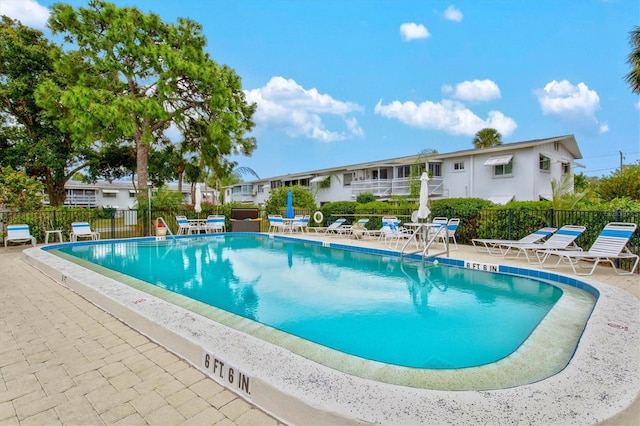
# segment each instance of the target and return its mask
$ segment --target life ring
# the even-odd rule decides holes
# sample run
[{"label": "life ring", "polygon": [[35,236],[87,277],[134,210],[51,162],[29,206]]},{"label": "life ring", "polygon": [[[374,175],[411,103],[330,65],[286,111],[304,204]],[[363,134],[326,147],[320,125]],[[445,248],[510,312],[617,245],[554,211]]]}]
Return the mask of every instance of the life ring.
[{"label": "life ring", "polygon": [[324,218],[323,215],[321,211],[316,211],[313,216],[314,221],[317,225],[318,224],[322,223]]}]

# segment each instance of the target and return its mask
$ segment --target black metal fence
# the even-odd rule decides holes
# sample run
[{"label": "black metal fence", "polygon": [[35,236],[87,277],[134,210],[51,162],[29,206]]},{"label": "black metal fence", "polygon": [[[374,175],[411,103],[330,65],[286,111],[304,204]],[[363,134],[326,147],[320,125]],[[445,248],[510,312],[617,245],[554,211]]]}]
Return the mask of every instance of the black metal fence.
[{"label": "black metal fence", "polygon": [[[586,226],[586,231],[575,243],[587,250],[593,243],[604,226],[610,222],[629,222],[637,224],[640,229],[640,211],[627,211],[617,210],[603,211],[502,209],[497,209],[432,211],[431,217],[442,216],[461,218],[461,222],[456,233],[456,238],[459,243],[470,243],[473,238],[519,239],[542,227],[549,226],[559,228],[568,224]],[[0,236],[4,237],[6,226],[10,224],[25,223],[30,226],[31,233],[40,243],[44,242],[46,230],[61,230],[65,240],[68,240],[72,221],[88,221],[93,230],[100,232],[102,238],[127,238],[154,235],[154,220],[162,216],[173,232],[177,232],[176,215],[183,215],[189,218],[206,218],[208,214],[224,214],[227,218],[226,229],[231,230],[230,213],[231,206],[217,206],[214,211],[197,213],[191,209],[175,210],[120,210],[105,208],[90,209],[70,208],[45,210],[30,212],[0,212]],[[327,225],[339,217],[346,217],[349,224],[364,216],[371,220],[366,226],[370,229],[379,229],[383,215],[395,215],[402,221],[410,221],[411,210],[403,209],[387,209],[383,211],[333,212],[325,217],[321,225]],[[640,230],[636,230],[629,243],[630,250],[636,254],[640,254]],[[261,210],[261,231],[266,232],[269,226],[265,212]],[[306,214],[313,215],[313,212],[296,210],[296,214]],[[311,220],[311,226],[316,225]]]}]

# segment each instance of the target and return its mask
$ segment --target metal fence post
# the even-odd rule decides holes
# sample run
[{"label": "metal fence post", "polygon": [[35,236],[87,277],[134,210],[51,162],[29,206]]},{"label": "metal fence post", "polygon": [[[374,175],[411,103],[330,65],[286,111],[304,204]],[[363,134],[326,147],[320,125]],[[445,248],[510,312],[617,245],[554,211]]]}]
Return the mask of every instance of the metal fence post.
[{"label": "metal fence post", "polygon": [[555,218],[554,217],[554,210],[555,209],[551,208],[549,210],[549,225],[550,227],[554,227]]},{"label": "metal fence post", "polygon": [[513,216],[513,211],[512,209],[508,209],[508,239],[511,240],[512,238],[512,234]]}]

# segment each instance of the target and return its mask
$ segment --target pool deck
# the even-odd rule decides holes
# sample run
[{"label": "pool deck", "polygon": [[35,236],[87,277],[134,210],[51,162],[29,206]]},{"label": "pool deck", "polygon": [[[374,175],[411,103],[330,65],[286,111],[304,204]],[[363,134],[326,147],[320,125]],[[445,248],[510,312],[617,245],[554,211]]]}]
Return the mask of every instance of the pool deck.
[{"label": "pool deck", "polygon": [[[597,287],[602,294],[573,359],[567,368],[551,378],[529,385],[496,391],[433,391],[374,383],[321,367],[309,369],[309,361],[270,347],[265,348],[265,358],[277,358],[281,364],[301,362],[300,370],[291,370],[279,380],[310,382],[335,378],[336,382],[326,383],[327,395],[314,395],[320,399],[331,399],[340,394],[339,401],[328,402],[332,412],[326,417],[297,417],[295,396],[282,401],[283,411],[271,409],[269,415],[251,403],[264,406],[262,402],[278,398],[275,388],[270,396],[269,384],[256,380],[256,392],[262,395],[246,400],[226,389],[194,366],[197,362],[171,352],[149,338],[154,335],[147,330],[142,334],[74,292],[28,264],[20,246],[0,252],[0,424],[215,424],[262,425],[283,423],[316,424],[328,423],[445,424],[478,423],[579,424],[636,425],[640,418],[640,300],[640,279],[638,275],[618,276],[606,267],[599,267],[594,275],[583,280]],[[450,252],[453,258],[534,268],[523,259],[509,260],[478,253],[470,246],[460,246],[459,250]],[[385,248],[375,240],[364,241],[308,234],[303,237],[336,243]],[[344,418],[345,404],[355,404],[357,398],[369,398],[354,409],[351,421]],[[381,415],[369,416],[368,411],[383,410]],[[265,369],[273,359],[259,360]],[[570,269],[562,267],[557,272],[569,275]],[[299,398],[308,390],[300,389]]]}]

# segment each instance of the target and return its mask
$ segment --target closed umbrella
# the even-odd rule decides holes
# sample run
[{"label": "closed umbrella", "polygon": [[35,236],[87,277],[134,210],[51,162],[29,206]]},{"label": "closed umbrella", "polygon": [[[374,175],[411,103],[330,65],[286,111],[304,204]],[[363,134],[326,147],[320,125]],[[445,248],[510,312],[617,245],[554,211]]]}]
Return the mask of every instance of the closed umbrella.
[{"label": "closed umbrella", "polygon": [[195,193],[195,201],[194,210],[199,214],[202,210],[201,204],[202,202],[202,192],[200,186],[200,184],[196,184]]},{"label": "closed umbrella", "polygon": [[428,187],[429,177],[427,173],[424,171],[420,179],[421,181],[420,193],[419,202],[419,207],[417,217],[420,219],[426,219],[430,214],[430,210],[427,205],[428,203],[429,190]]},{"label": "closed umbrella", "polygon": [[287,195],[287,204],[285,216],[288,218],[294,218],[295,214],[294,213],[292,202],[292,193],[290,190]]}]

